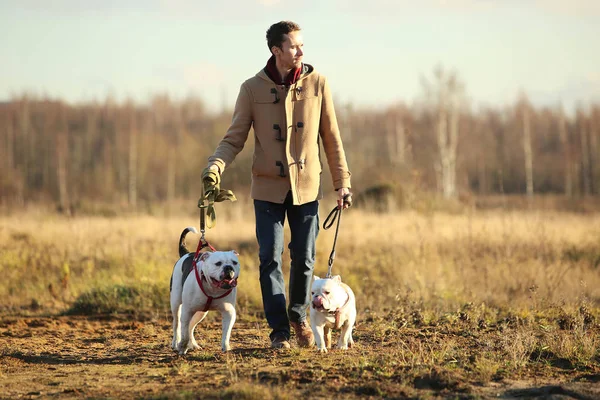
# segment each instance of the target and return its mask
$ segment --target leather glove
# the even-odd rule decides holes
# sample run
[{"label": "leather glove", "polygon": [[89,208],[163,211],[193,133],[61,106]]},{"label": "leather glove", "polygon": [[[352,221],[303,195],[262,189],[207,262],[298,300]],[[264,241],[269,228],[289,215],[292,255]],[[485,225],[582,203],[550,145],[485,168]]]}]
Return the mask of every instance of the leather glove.
[{"label": "leather glove", "polygon": [[202,175],[202,179],[205,196],[214,191],[218,192],[220,185],[221,178],[218,170],[212,169],[207,167],[203,170]]},{"label": "leather glove", "polygon": [[208,222],[206,227],[211,228],[216,225],[216,214],[214,208],[214,202],[221,202],[226,200],[233,201],[237,200],[235,196],[231,190],[220,190],[221,177],[217,169],[205,168],[202,173],[203,193],[198,202],[198,207],[204,207],[205,200],[208,202],[207,211]]}]

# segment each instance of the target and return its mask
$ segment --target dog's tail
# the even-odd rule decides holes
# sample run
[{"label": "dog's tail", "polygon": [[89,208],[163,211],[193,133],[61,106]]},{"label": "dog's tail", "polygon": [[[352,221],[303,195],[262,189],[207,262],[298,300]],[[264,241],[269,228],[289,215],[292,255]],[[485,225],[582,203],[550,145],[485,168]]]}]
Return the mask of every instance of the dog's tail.
[{"label": "dog's tail", "polygon": [[186,227],[181,234],[179,241],[179,253],[180,257],[182,257],[190,252],[187,248],[186,246],[185,239],[186,236],[189,232],[198,233],[198,232],[195,227]]}]

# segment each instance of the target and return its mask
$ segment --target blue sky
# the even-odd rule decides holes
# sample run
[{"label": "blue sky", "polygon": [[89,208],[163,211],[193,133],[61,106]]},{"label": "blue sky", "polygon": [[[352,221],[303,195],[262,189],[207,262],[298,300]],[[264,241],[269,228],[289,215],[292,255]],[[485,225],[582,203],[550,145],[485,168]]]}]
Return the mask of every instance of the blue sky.
[{"label": "blue sky", "polygon": [[411,104],[422,93],[421,76],[430,76],[436,63],[456,70],[464,82],[472,105],[504,106],[513,102],[523,90],[536,105],[554,105],[560,102],[570,109],[578,102],[600,101],[600,0],[395,0],[249,0],[245,1],[165,0],[22,0],[14,1],[0,0],[0,101],[24,91],[66,99],[70,102],[101,100],[110,95],[121,101],[128,98],[143,102],[155,94],[167,93],[177,100],[190,95],[200,96],[212,110],[218,110],[225,104],[232,107],[241,83],[264,66],[269,55],[264,37],[266,29],[273,23],[287,18],[302,25],[306,60],[329,78],[337,102],[352,102],[358,106],[377,107],[401,101]]}]

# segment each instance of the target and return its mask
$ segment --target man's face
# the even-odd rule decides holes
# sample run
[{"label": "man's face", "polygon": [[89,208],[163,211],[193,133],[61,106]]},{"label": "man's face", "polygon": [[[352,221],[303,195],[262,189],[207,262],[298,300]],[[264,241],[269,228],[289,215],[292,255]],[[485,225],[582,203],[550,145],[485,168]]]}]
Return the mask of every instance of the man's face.
[{"label": "man's face", "polygon": [[283,36],[286,38],[282,44],[282,48],[275,48],[275,54],[279,61],[281,66],[287,69],[295,69],[300,68],[303,60],[303,39],[300,31],[295,31]]}]

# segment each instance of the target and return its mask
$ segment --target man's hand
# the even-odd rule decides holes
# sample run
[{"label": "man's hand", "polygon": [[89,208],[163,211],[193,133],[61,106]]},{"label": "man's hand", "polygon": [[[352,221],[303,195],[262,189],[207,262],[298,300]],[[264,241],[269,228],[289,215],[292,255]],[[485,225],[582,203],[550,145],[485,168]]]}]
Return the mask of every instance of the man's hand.
[{"label": "man's hand", "polygon": [[206,199],[210,203],[214,203],[220,191],[220,176],[218,167],[215,165],[211,165],[203,170],[202,174],[203,194],[199,200],[199,207],[203,204]]},{"label": "man's hand", "polygon": [[203,170],[202,175],[202,180],[205,190],[212,186],[214,186],[220,182],[220,177],[219,168],[213,164]]},{"label": "man's hand", "polygon": [[203,170],[202,177],[204,180],[205,175],[210,171],[220,174],[220,172],[218,166],[214,164],[211,164],[211,165]]},{"label": "man's hand", "polygon": [[[339,208],[347,209],[351,204],[351,194],[349,189],[347,188],[340,188],[338,191],[338,198],[337,203]],[[350,193],[350,197],[345,201],[344,202],[344,197]]]},{"label": "man's hand", "polygon": [[[213,164],[203,170],[202,173],[203,193],[198,202],[198,207],[201,208],[207,207],[206,214],[208,219],[207,226],[209,228],[216,226],[216,216],[214,206],[214,202],[221,202],[227,200],[232,201],[236,201],[236,197],[231,190],[224,190],[220,189],[221,178],[219,167]],[[208,205],[204,205],[206,201],[208,201]]]}]

